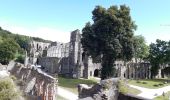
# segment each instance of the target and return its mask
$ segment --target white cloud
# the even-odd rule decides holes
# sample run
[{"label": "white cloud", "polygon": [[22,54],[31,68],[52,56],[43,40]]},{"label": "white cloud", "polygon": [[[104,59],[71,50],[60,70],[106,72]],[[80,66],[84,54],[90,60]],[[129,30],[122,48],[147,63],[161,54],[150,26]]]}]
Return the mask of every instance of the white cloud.
[{"label": "white cloud", "polygon": [[6,22],[0,22],[0,25],[3,29],[8,30],[11,32],[24,35],[38,37],[49,40],[55,41],[64,42],[64,43],[69,42],[70,38],[70,32],[64,31],[56,28],[44,27],[39,27],[32,29],[33,28],[28,28],[21,26],[10,24]]}]

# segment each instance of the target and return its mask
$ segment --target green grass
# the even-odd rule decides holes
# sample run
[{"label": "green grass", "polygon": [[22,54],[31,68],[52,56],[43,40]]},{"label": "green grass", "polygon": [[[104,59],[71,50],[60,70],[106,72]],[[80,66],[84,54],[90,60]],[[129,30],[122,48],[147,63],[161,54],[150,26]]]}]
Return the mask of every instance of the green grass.
[{"label": "green grass", "polygon": [[127,86],[127,84],[123,83],[125,82],[121,80],[120,82],[119,80],[119,92],[123,93],[124,94],[131,94],[136,95],[140,93],[141,93],[141,91],[137,89]]},{"label": "green grass", "polygon": [[79,84],[83,84],[92,85],[97,83],[97,80],[93,79],[75,79],[63,77],[59,76],[58,79],[59,77],[58,82],[59,82],[58,85],[64,88],[65,89],[66,89],[76,94],[78,94],[78,90],[77,85]]},{"label": "green grass", "polygon": [[162,95],[155,98],[153,99],[156,100],[169,100],[170,92],[170,91],[166,93],[165,92],[165,96],[162,96]]},{"label": "green grass", "polygon": [[164,83],[168,81],[165,79],[143,79],[141,80],[129,80],[128,83],[134,85],[143,87],[148,88],[154,89],[159,88],[170,85],[170,83],[166,83],[166,84]]}]

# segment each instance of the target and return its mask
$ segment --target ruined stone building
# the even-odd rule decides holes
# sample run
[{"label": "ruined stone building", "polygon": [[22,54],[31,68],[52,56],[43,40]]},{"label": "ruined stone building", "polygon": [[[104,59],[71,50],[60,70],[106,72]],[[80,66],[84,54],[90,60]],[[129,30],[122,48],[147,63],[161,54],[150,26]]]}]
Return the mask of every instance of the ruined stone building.
[{"label": "ruined stone building", "polygon": [[27,99],[28,100],[56,100],[57,98],[57,79],[51,76],[37,68],[32,66],[28,64],[27,66],[21,65],[23,64],[16,63],[14,67],[10,70],[10,73],[16,77],[19,82],[17,82],[17,84],[19,87],[19,88],[23,93],[23,94]]},{"label": "ruined stone building", "polygon": [[[36,42],[34,41],[30,42],[30,48],[31,46],[30,53],[30,57],[27,58],[29,62],[30,62],[33,64],[38,64],[42,66],[43,70],[52,74],[57,73],[73,77],[78,78],[82,77],[87,78],[91,77],[92,76],[99,76],[101,65],[100,63],[93,63],[92,59],[86,55],[83,51],[81,44],[81,35],[79,30],[76,30],[72,32],[71,31],[70,42],[66,43],[55,42],[49,43]],[[123,61],[116,61],[114,65],[115,66],[117,70],[115,76],[129,78],[137,78],[137,77],[141,78],[145,78],[149,76],[150,75],[149,71],[149,67],[150,67],[149,63],[142,62],[137,62],[137,63],[132,60],[132,61],[126,63],[125,65]]]}]

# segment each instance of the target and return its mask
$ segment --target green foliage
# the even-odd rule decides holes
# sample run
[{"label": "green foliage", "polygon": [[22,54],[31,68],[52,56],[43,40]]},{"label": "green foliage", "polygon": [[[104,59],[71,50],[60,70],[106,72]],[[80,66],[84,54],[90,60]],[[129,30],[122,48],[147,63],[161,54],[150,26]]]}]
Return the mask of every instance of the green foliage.
[{"label": "green foliage", "polygon": [[131,16],[130,15],[130,8],[124,5],[122,5],[118,8],[117,6],[111,6],[110,8],[106,9],[100,6],[96,6],[96,7],[92,12],[93,16],[92,18],[94,23],[93,24],[87,23],[85,27],[83,28],[82,33],[82,40],[81,38],[82,45],[86,54],[91,56],[94,60],[97,57],[102,59],[97,61],[101,61],[102,65],[101,78],[103,79],[111,77],[113,77],[114,73],[114,69],[113,64],[116,59],[122,59],[126,61],[130,60],[133,56],[134,52],[133,43],[133,35],[134,31],[136,28],[136,26],[132,20]]},{"label": "green foliage", "polygon": [[160,65],[161,65],[168,62],[169,61],[170,49],[169,50],[170,46],[170,43],[165,41],[159,40],[157,38],[156,43],[151,43],[150,46],[149,54],[150,52],[149,56],[149,60],[152,66],[151,69],[151,77],[154,78],[158,73],[158,69],[159,71]]},{"label": "green foliage", "polygon": [[19,95],[15,89],[16,88],[14,84],[11,79],[6,78],[4,79],[0,79],[0,100],[15,100],[16,99],[17,100],[18,96]]},{"label": "green foliage", "polygon": [[147,45],[146,44],[145,38],[143,36],[139,35],[138,36],[134,36],[134,44],[135,56],[134,56],[137,60],[137,58],[141,60],[142,60],[146,59],[149,55],[149,46]]},{"label": "green foliage", "polygon": [[16,59],[15,61],[20,63],[24,64],[25,58],[25,56],[21,55],[19,55]]},{"label": "green foliage", "polygon": [[162,69],[163,73],[169,78],[170,78],[170,67],[165,67],[167,68]]},{"label": "green foliage", "polygon": [[32,37],[32,40],[40,42],[44,42],[48,43],[52,42],[49,40],[45,40],[41,38],[37,37]]},{"label": "green foliage", "polygon": [[140,93],[142,92],[134,88],[130,87],[126,84],[124,80],[119,80],[118,84],[119,92],[125,94],[131,94],[136,95]]},{"label": "green foliage", "polygon": [[22,62],[23,62],[23,56],[14,56],[17,55],[23,55],[25,54],[25,50],[29,51],[27,50],[29,50],[29,46],[28,46],[30,41],[33,40],[41,42],[52,42],[50,41],[39,38],[32,37],[16,34],[14,34],[6,30],[3,30],[1,27],[0,29],[0,63],[4,64],[8,64],[8,62],[16,57],[17,57],[17,61]]},{"label": "green foliage", "polygon": [[20,45],[20,47],[26,50],[27,50],[30,39],[28,36],[25,36],[16,34],[14,37],[15,41]]},{"label": "green foliage", "polygon": [[17,51],[19,47],[19,45],[14,41],[10,39],[6,40],[4,40],[0,45],[0,62],[3,64],[8,64],[9,61],[13,59],[14,59],[15,55],[15,54]]}]

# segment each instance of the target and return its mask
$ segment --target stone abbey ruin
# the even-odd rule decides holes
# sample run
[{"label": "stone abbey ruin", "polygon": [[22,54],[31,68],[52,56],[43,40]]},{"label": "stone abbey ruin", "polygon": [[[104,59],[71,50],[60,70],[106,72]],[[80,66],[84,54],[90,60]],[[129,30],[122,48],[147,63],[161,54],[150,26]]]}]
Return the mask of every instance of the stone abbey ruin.
[{"label": "stone abbey ruin", "polygon": [[[75,78],[87,78],[95,76],[95,77],[99,77],[100,75],[101,64],[93,62],[91,58],[86,55],[82,48],[81,43],[81,35],[79,30],[76,30],[72,32],[71,31],[70,42],[66,43],[55,42],[47,43],[32,41],[30,41],[30,50],[27,55],[25,62],[25,64],[29,63],[37,65],[41,65],[41,67],[44,71],[53,75],[57,74],[61,74],[67,76]],[[116,61],[114,65],[117,71],[116,71],[115,75],[116,77],[129,78],[136,78],[134,79],[141,78],[148,78],[150,77],[150,73],[149,68],[150,70],[150,64],[147,62],[137,61],[136,63],[134,59],[133,59],[125,64],[124,61],[118,60]]]}]

